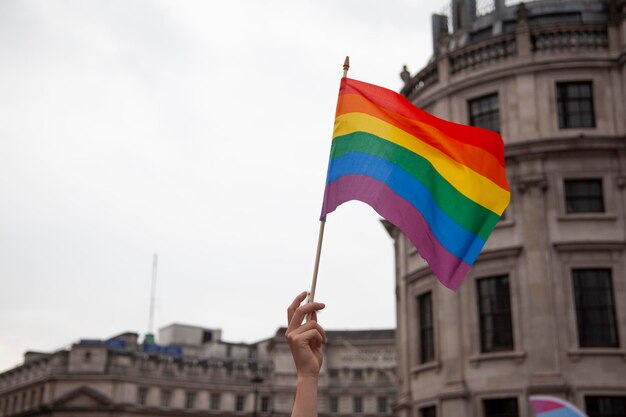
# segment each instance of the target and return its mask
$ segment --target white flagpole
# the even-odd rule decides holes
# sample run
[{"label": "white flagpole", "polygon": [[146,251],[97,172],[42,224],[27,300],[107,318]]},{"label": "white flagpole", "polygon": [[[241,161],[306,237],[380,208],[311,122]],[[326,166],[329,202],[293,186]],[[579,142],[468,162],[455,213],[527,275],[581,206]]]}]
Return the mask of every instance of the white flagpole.
[{"label": "white flagpole", "polygon": [[[309,298],[308,302],[310,303],[314,302],[314,299],[317,281],[321,251],[322,244],[325,224],[325,220],[320,220],[320,225],[318,237],[318,241],[316,253],[311,290],[309,294]],[[346,56],[343,66],[343,78],[347,77],[347,75],[349,68],[349,58],[350,57]],[[307,315],[307,321],[311,320],[310,319],[310,315]]]}]

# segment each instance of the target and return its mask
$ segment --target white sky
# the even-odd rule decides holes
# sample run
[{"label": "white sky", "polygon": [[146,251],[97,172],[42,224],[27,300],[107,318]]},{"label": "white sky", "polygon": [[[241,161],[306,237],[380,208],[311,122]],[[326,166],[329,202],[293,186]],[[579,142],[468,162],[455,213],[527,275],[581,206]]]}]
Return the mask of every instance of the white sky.
[{"label": "white sky", "polygon": [[[2,0],[0,8],[0,371],[20,363],[25,350],[55,351],[82,338],[106,338],[124,331],[146,332],[148,325],[149,297],[153,252],[159,255],[156,328],[176,322],[223,329],[224,340],[253,342],[270,336],[285,322],[285,308],[296,294],[310,286],[336,98],[344,55],[351,56],[350,77],[399,90],[401,65],[407,64],[412,73],[424,66],[431,54],[430,15],[443,9],[445,0],[180,1]],[[364,204],[351,201],[328,217],[316,299],[328,303],[319,321],[328,329],[394,328],[395,322],[393,246],[376,213]]]}]

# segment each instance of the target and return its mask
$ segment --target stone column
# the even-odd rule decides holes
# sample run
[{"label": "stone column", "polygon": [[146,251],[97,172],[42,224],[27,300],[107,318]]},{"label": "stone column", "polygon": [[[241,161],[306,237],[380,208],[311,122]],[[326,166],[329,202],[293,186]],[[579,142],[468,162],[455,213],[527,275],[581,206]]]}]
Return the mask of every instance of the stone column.
[{"label": "stone column", "polygon": [[395,413],[398,417],[412,417],[412,407],[411,384],[410,368],[408,358],[410,346],[409,346],[407,322],[408,318],[407,288],[404,278],[407,273],[407,265],[406,260],[408,256],[407,239],[401,234],[397,228],[393,227],[393,229],[388,229],[394,239],[396,259],[396,315],[397,319],[396,340],[398,354],[397,361],[398,395],[396,404]]},{"label": "stone column", "polygon": [[438,306],[438,330],[442,332],[438,338],[441,342],[439,348],[445,381],[443,390],[440,394],[441,404],[441,416],[446,417],[462,416],[467,415],[466,402],[469,395],[464,378],[464,372],[465,358],[463,354],[463,344],[461,328],[462,324],[460,306],[460,295],[444,288],[438,288],[437,294]]},{"label": "stone column", "polygon": [[532,54],[532,46],[530,28],[527,19],[528,12],[524,3],[520,3],[516,12],[518,21],[517,22],[516,34],[517,54],[520,58],[529,58]]},{"label": "stone column", "polygon": [[[524,216],[520,220],[520,229],[524,246],[523,262],[527,277],[521,277],[520,298],[526,304],[521,307],[524,339],[514,343],[526,351],[530,378],[529,391],[538,392],[548,388],[553,389],[564,384],[560,369],[558,340],[556,336],[554,278],[551,273],[551,251],[547,217],[546,191],[548,186],[543,169],[543,159],[539,156],[533,155],[518,160],[519,175],[516,181],[518,203]],[[519,346],[523,341],[526,346]]]}]

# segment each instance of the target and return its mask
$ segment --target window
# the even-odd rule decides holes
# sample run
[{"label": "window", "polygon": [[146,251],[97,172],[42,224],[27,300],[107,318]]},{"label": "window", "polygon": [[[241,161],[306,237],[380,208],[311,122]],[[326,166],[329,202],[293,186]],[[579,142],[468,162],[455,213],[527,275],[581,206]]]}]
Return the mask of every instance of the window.
[{"label": "window", "polygon": [[422,417],[436,417],[436,406],[433,405],[433,406],[424,407],[420,409],[419,416]]},{"label": "window", "polygon": [[518,417],[518,406],[516,398],[505,398],[501,399],[496,399],[484,400],[483,403],[484,417]]},{"label": "window", "polygon": [[432,305],[432,295],[430,291],[417,297],[417,303],[419,318],[419,340],[420,344],[419,361],[421,363],[425,363],[434,360],[434,339],[433,328]]},{"label": "window", "polygon": [[603,190],[602,183],[602,179],[578,179],[576,180],[565,180],[564,187],[567,213],[593,213],[604,212]]},{"label": "window", "polygon": [[339,402],[337,397],[330,397],[330,412],[333,413],[337,413],[339,408]]},{"label": "window", "polygon": [[161,393],[161,406],[164,407],[169,407],[170,405],[171,395],[171,391],[167,390],[162,390]]},{"label": "window", "polygon": [[186,393],[185,408],[190,409],[194,408],[195,404],[196,397],[196,393],[194,392],[188,392]]},{"label": "window", "polygon": [[606,268],[604,269],[576,269],[572,270],[579,344],[582,347],[618,347],[618,341],[613,298],[611,270]]},{"label": "window", "polygon": [[335,381],[339,379],[339,374],[338,369],[329,369],[329,376],[332,381]]},{"label": "window", "polygon": [[362,397],[358,396],[353,398],[353,407],[354,413],[362,413],[363,411],[362,407],[363,403]]},{"label": "window", "polygon": [[468,101],[470,125],[494,131],[499,133],[500,131],[499,102],[497,93],[496,93],[470,100]]},{"label": "window", "polygon": [[213,410],[219,410],[220,408],[220,394],[218,393],[212,393],[210,396],[210,409]]},{"label": "window", "polygon": [[238,395],[236,396],[235,411],[243,411],[244,409],[245,397],[242,395]]},{"label": "window", "polygon": [[387,413],[387,409],[388,407],[387,402],[387,398],[385,397],[378,397],[377,400],[377,409],[379,413]]},{"label": "window", "polygon": [[262,396],[264,397],[261,397],[261,411],[266,413],[270,411],[270,398],[266,396]]},{"label": "window", "polygon": [[478,291],[478,298],[480,321],[481,345],[481,352],[490,352],[508,350],[512,350],[514,347],[511,315],[509,285],[509,279],[507,275],[502,275],[488,278],[484,278],[477,281]]},{"label": "window", "polygon": [[585,403],[586,411],[589,417],[621,417],[626,416],[626,396],[585,396]]},{"label": "window", "polygon": [[203,331],[202,342],[203,344],[212,341],[212,336],[213,336],[211,331],[205,331],[207,330]]},{"label": "window", "polygon": [[147,388],[145,387],[140,387],[138,388],[137,397],[137,403],[140,405],[144,405],[146,404],[147,394]]},{"label": "window", "polygon": [[363,379],[363,370],[361,369],[355,369],[353,375],[354,376],[354,380],[358,381],[362,381]]},{"label": "window", "polygon": [[595,127],[595,120],[593,104],[592,83],[588,81],[580,82],[561,82],[557,83],[557,101],[559,124],[559,129],[572,128],[591,128]]}]

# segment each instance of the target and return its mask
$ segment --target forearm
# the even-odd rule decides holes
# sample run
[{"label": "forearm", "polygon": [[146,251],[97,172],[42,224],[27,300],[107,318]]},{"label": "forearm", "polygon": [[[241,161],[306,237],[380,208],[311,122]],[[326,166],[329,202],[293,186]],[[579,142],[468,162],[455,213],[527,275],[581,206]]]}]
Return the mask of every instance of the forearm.
[{"label": "forearm", "polygon": [[291,417],[318,417],[317,407],[318,387],[318,377],[309,376],[307,377],[298,377],[295,400]]}]

